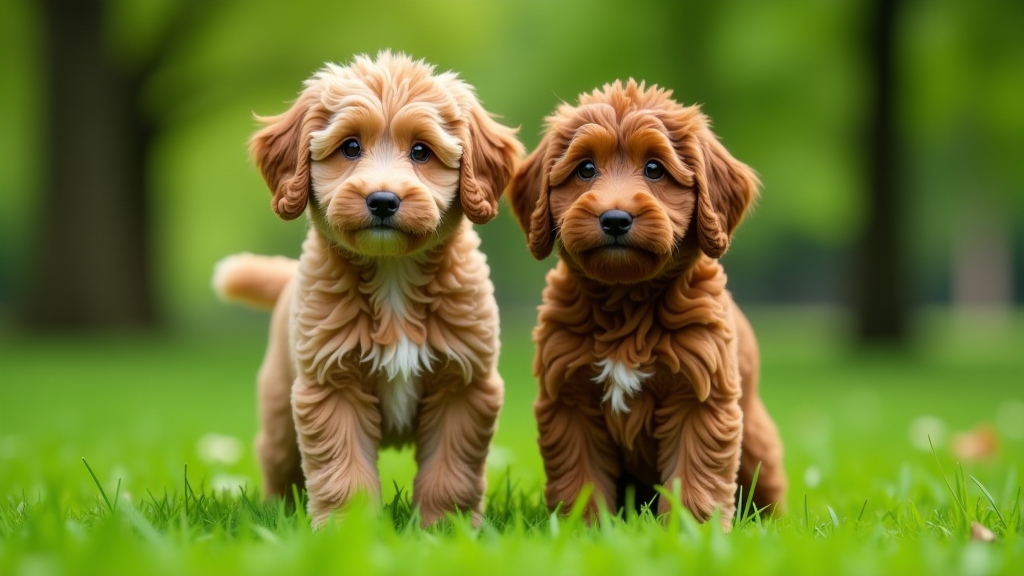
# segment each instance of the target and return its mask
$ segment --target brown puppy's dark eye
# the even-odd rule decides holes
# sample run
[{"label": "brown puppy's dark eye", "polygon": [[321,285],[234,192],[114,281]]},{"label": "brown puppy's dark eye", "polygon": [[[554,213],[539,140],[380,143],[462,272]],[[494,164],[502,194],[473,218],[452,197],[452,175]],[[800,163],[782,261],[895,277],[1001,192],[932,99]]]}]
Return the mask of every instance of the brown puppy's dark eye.
[{"label": "brown puppy's dark eye", "polygon": [[591,160],[586,160],[579,164],[576,170],[576,173],[579,178],[583,180],[591,180],[596,176],[597,172],[596,166]]},{"label": "brown puppy's dark eye", "polygon": [[410,157],[414,162],[423,163],[429,160],[432,154],[430,149],[422,143],[417,143],[412,146],[410,153]]},{"label": "brown puppy's dark eye", "polygon": [[351,138],[346,140],[341,144],[340,149],[342,153],[346,158],[353,159],[360,157],[362,152],[360,143],[356,138]]},{"label": "brown puppy's dark eye", "polygon": [[649,161],[644,168],[644,176],[651,180],[659,180],[664,176],[665,172],[663,165],[656,161]]}]

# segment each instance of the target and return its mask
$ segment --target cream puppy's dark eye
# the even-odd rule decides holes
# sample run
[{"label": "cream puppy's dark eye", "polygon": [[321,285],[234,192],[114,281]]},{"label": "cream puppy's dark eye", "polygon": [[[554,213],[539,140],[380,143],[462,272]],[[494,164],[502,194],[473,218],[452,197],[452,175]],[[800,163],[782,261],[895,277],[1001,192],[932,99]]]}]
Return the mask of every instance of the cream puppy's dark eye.
[{"label": "cream puppy's dark eye", "polygon": [[591,160],[585,160],[579,164],[576,170],[577,176],[582,180],[591,180],[596,176],[597,172],[596,166]]},{"label": "cream puppy's dark eye", "polygon": [[358,140],[354,138],[351,138],[346,140],[341,144],[340,149],[341,153],[347,158],[352,159],[359,158],[362,154],[361,146]]},{"label": "cream puppy's dark eye", "polygon": [[410,157],[414,162],[423,163],[429,160],[432,155],[431,150],[425,145],[421,143],[415,143],[410,150]]},{"label": "cream puppy's dark eye", "polygon": [[645,177],[651,180],[659,180],[665,175],[665,169],[661,163],[652,160],[645,165],[644,172]]}]

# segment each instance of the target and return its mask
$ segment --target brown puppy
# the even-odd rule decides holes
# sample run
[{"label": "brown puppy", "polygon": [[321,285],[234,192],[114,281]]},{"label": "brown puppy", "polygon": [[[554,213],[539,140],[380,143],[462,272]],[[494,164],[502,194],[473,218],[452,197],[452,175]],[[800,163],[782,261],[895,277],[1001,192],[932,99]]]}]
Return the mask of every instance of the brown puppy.
[{"label": "brown puppy", "polygon": [[260,427],[257,445],[267,496],[289,496],[292,484],[307,486],[311,519],[318,525],[361,490],[379,501],[378,449],[414,442],[418,467],[412,496],[426,526],[454,510],[471,511],[479,523],[485,486],[485,461],[503,398],[503,383],[496,370],[499,345],[498,315],[487,265],[470,221],[483,224],[495,216],[497,201],[524,151],[513,130],[495,123],[478,102],[471,87],[451,73],[435,74],[432,66],[384,51],[374,60],[361,56],[345,67],[328,64],[311,78],[290,111],[259,120],[266,126],[251,138],[251,152],[273,195],[272,209],[286,221],[307,213],[311,226],[299,261],[244,255],[227,258],[218,267],[213,284],[222,297],[274,307],[268,350],[259,375]]},{"label": "brown puppy", "polygon": [[[534,370],[541,386],[535,408],[547,478],[547,506],[571,505],[588,482],[596,488],[589,510],[592,515],[599,500],[614,510],[628,484],[634,484],[643,499],[652,494],[651,486],[681,480],[683,502],[698,519],[706,520],[716,507],[723,511],[723,523],[727,528],[734,512],[738,478],[749,487],[754,468],[761,462],[754,502],[783,504],[785,485],[780,436],[757,394],[759,357],[753,330],[725,288],[726,277],[717,259],[727,251],[732,233],[759,192],[756,174],[730,155],[711,132],[708,119],[697,107],[682,107],[671,99],[671,92],[631,81],[617,82],[580,97],[578,107],[563,103],[549,119],[542,142],[523,164],[509,188],[509,198],[535,258],[544,259],[558,242],[560,262],[549,272],[534,338],[537,348]],[[657,512],[666,512],[670,503],[661,498]]]}]

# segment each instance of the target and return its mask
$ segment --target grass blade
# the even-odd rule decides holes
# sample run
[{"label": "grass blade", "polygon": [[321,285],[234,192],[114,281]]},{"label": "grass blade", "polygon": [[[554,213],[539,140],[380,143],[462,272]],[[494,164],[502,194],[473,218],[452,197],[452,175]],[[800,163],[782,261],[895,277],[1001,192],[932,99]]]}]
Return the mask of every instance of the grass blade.
[{"label": "grass blade", "polygon": [[113,511],[117,511],[116,510],[118,504],[121,485],[122,479],[118,477],[118,480],[115,492],[115,496],[113,504]]},{"label": "grass blade", "polygon": [[560,534],[560,524],[559,517],[563,508],[563,503],[559,502],[549,516],[548,528],[551,538],[558,540]]},{"label": "grass blade", "polygon": [[743,514],[744,518],[748,517],[753,500],[752,495],[755,490],[761,466],[761,462],[759,462],[754,471],[750,487],[748,491],[747,500]]},{"label": "grass blade", "polygon": [[738,527],[741,523],[743,516],[744,494],[742,485],[738,485],[738,505],[734,513],[733,524],[734,528]]},{"label": "grass blade", "polygon": [[751,521],[751,515],[750,511],[753,504],[753,493],[756,487],[757,482],[761,466],[761,462],[759,462],[753,474],[751,484],[746,495],[746,500],[744,503],[742,485],[740,488],[740,498],[739,502],[740,506],[737,509],[738,518],[734,518],[734,527],[740,527],[744,526]]},{"label": "grass blade", "polygon": [[946,486],[962,514],[962,518],[966,521],[968,514],[964,503],[960,499],[957,493],[949,483],[942,468],[932,441],[929,434],[928,439],[930,447],[941,475]]},{"label": "grass blade", "polygon": [[856,522],[860,523],[866,509],[866,507],[868,503],[868,499],[865,499],[865,500],[859,513]]},{"label": "grass blade", "polygon": [[636,511],[636,490],[634,485],[631,484],[626,486],[625,491],[624,519],[633,519],[637,516]]},{"label": "grass blade", "polygon": [[[955,475],[955,480],[957,489],[960,496],[960,501],[964,503],[965,507],[968,500],[966,478],[963,471],[962,464],[958,463]],[[965,512],[963,519],[964,527],[970,527],[970,516]]]},{"label": "grass blade", "polygon": [[187,519],[188,515],[189,505],[189,489],[190,491],[187,475],[187,462],[184,466],[184,498],[185,518]]},{"label": "grass blade", "polygon": [[994,509],[1004,528],[1008,530],[1009,528],[1006,521],[991,495],[982,483],[972,475],[967,476],[979,487]]},{"label": "grass blade", "polygon": [[1011,513],[1011,522],[1016,526],[1021,517],[1020,515],[1021,509],[1020,510],[1021,496],[1021,489],[1018,487],[1017,493],[1013,510]]},{"label": "grass blade", "polygon": [[125,514],[131,524],[145,540],[153,544],[162,545],[164,541],[163,537],[155,527],[148,521],[144,517],[139,511],[128,505],[125,510]]},{"label": "grass blade", "polygon": [[839,521],[835,512],[832,507],[827,505],[827,507],[832,523],[833,527],[833,533],[837,532],[839,528]]},{"label": "grass blade", "polygon": [[[106,494],[100,482],[95,474],[84,457],[82,457],[82,460],[98,489],[103,500],[106,504],[110,512],[113,514],[114,508]],[[118,485],[120,487],[120,479]]]},{"label": "grass blade", "polygon": [[295,484],[291,485],[293,499],[295,510],[295,514],[301,525],[309,527],[310,523],[307,513],[306,507],[302,501],[300,488]]},{"label": "grass blade", "polygon": [[590,483],[586,483],[579,492],[575,501],[566,519],[566,524],[571,527],[577,525],[582,519],[587,508],[594,490],[594,485]]}]

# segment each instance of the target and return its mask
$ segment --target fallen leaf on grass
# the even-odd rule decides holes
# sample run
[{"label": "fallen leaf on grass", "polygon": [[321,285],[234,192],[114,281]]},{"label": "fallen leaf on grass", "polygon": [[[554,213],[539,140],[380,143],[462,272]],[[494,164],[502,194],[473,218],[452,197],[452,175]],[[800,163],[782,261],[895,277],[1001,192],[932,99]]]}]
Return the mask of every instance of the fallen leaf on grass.
[{"label": "fallen leaf on grass", "polygon": [[976,461],[993,457],[999,452],[999,438],[994,428],[986,423],[982,423],[973,430],[968,432],[954,434],[951,443],[950,449],[954,456],[964,461]]},{"label": "fallen leaf on grass", "polygon": [[983,525],[975,521],[971,525],[971,539],[976,541],[991,542],[995,541],[996,537],[993,532]]}]

